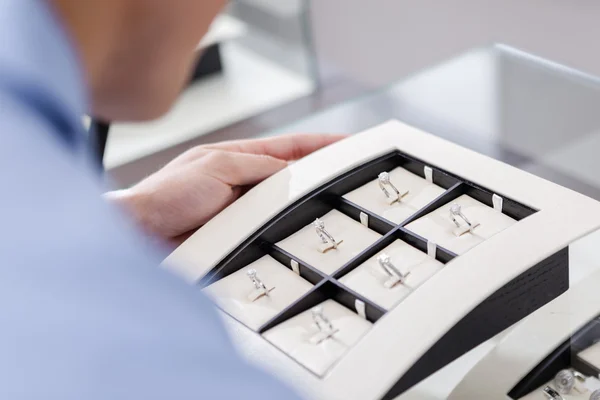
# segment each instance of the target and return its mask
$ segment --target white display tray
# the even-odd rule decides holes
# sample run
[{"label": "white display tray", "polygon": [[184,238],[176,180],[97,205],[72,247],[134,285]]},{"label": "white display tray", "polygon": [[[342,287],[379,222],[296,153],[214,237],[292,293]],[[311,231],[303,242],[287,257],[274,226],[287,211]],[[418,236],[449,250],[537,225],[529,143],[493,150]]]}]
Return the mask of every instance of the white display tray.
[{"label": "white display tray", "polygon": [[[368,399],[391,398],[435,367],[450,361],[455,354],[429,359],[441,349],[435,343],[456,344],[447,348],[466,350],[508,324],[545,303],[566,289],[566,247],[575,240],[600,227],[600,203],[577,193],[399,122],[391,121],[323,149],[297,162],[258,185],[200,229],[166,259],[164,265],[192,282],[208,285],[242,269],[267,254],[314,285],[306,295],[259,328],[249,328],[237,319],[225,316],[235,341],[250,360],[272,371],[308,397],[323,399]],[[328,299],[332,299],[349,309],[358,317],[374,322],[371,327],[322,374],[316,373],[266,340],[269,331]],[[396,304],[381,306],[365,292],[358,293],[342,284],[344,277],[380,253],[395,240],[402,240],[445,265],[438,271],[430,274]],[[374,196],[383,196],[375,182],[379,167],[391,171],[399,166],[444,189],[441,195],[421,209],[400,224],[387,218],[370,200],[360,205],[360,199],[368,191]],[[352,258],[330,267],[315,253],[316,260],[305,260],[298,256],[303,250],[296,245],[282,249],[278,244],[309,226],[315,217],[322,217],[334,209],[358,223],[333,235],[344,240],[337,251],[350,252]],[[464,212],[481,224],[461,240],[453,235],[446,210],[436,211],[458,200],[464,193],[478,201],[465,203]],[[498,326],[490,328],[483,321],[490,317],[488,310],[507,314]],[[534,300],[534,308],[518,311],[510,304],[521,304],[525,299]],[[366,185],[374,187],[352,200],[348,194]],[[367,231],[341,237],[353,229],[369,230],[369,239],[356,241]],[[483,332],[462,336],[461,329],[480,327]],[[556,280],[544,280],[543,274],[555,274]],[[341,246],[370,246],[366,250]],[[430,217],[434,223],[417,226]],[[550,297],[543,297],[545,284]],[[420,182],[413,190],[424,190]],[[313,235],[315,252],[319,245]]]}]

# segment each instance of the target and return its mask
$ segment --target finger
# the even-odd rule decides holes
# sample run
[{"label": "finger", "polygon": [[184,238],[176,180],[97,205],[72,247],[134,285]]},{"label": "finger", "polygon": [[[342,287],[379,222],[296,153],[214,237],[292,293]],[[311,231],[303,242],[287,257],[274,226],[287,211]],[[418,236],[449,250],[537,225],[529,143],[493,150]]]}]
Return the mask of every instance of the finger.
[{"label": "finger", "polygon": [[197,161],[201,164],[202,170],[207,174],[233,187],[251,185],[257,184],[287,166],[287,162],[270,156],[222,151],[214,151]]},{"label": "finger", "polygon": [[259,154],[271,156],[283,160],[297,160],[317,150],[347,137],[349,135],[341,134],[292,134],[260,139],[223,142],[210,145],[202,146],[205,148],[214,149],[218,149],[226,151],[253,154]]},{"label": "finger", "polygon": [[[215,215],[220,210],[218,210],[213,214],[208,215],[210,216],[204,216],[200,219],[193,219],[192,217],[193,224],[192,224],[186,228],[186,231],[168,239],[168,244],[173,245],[173,250],[180,245],[190,237],[197,230]],[[241,187],[233,187],[231,190],[231,195],[226,201],[219,205],[220,209],[224,209],[244,194],[247,190]]]}]

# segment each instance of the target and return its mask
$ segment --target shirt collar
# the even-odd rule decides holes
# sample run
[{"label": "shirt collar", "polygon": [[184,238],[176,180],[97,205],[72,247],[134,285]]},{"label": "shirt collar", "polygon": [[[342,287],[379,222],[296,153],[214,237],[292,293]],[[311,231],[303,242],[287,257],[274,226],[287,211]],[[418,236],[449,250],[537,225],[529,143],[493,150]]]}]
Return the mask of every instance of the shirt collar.
[{"label": "shirt collar", "polygon": [[63,133],[67,141],[73,144],[83,142],[83,128],[81,119],[88,109],[88,95],[83,72],[74,46],[65,29],[60,23],[57,15],[46,0],[0,0],[0,78],[6,81],[1,83],[19,90],[41,92],[48,97],[54,110],[68,127],[68,132]]}]

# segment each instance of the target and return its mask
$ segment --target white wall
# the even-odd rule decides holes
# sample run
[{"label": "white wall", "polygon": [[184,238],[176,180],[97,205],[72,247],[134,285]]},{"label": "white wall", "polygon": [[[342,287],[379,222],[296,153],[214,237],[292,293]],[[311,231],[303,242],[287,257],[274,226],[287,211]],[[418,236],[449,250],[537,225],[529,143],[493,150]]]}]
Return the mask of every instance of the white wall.
[{"label": "white wall", "polygon": [[311,17],[317,54],[326,65],[325,70],[332,68],[348,77],[369,85],[380,85],[410,74],[426,66],[435,64],[471,47],[497,42],[504,43],[575,68],[600,75],[600,1],[590,0],[311,0]]}]

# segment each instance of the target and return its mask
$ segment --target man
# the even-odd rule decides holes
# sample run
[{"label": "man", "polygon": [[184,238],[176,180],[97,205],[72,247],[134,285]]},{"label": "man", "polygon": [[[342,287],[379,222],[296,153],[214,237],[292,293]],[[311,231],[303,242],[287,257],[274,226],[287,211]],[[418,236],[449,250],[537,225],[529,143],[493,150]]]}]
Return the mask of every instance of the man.
[{"label": "man", "polygon": [[[93,165],[80,124],[80,116],[87,112],[111,120],[142,120],[157,117],[168,109],[188,77],[194,48],[223,4],[222,0],[1,0],[0,5],[0,170],[2,219],[0,294],[0,399],[90,400],[99,399],[283,399],[295,396],[271,378],[241,361],[232,349],[212,307],[198,291],[157,267],[162,257],[101,195],[104,189],[99,171]],[[295,136],[269,140],[219,144],[192,149],[137,186],[108,196],[133,214],[147,232],[172,240],[201,225],[241,194],[243,190],[285,167],[286,163],[330,143],[339,137]]]}]

